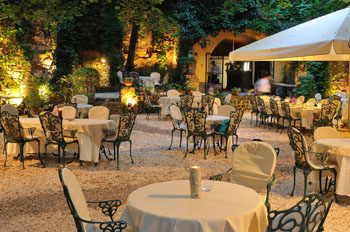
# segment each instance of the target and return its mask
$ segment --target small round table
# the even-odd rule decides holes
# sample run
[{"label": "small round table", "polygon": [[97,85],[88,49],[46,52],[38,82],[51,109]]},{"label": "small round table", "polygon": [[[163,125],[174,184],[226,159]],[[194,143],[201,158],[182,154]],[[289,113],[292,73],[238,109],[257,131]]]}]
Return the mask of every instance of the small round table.
[{"label": "small round table", "polygon": [[321,139],[314,141],[313,150],[315,152],[328,152],[336,155],[337,162],[339,167],[339,170],[337,174],[337,180],[336,193],[340,195],[345,195],[350,196],[350,139],[334,138],[330,138],[326,139]]},{"label": "small round table", "polygon": [[252,189],[239,185],[227,182],[214,181],[204,180],[201,184],[212,184],[212,190],[208,192],[202,192],[202,198],[193,200],[190,196],[190,185],[188,180],[176,180],[148,185],[133,191],[129,196],[123,213],[121,219],[126,221],[128,225],[128,230],[134,231],[153,232],[185,232],[208,231],[237,231],[241,232],[256,231],[264,231],[268,223],[266,209],[260,196]]}]

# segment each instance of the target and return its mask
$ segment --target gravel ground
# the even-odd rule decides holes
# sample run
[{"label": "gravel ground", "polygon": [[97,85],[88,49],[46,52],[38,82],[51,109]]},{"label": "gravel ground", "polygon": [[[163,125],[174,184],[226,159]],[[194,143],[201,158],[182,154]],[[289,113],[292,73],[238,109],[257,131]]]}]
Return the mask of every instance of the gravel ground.
[{"label": "gravel ground", "polygon": [[[133,146],[132,152],[136,164],[131,164],[128,153],[128,144],[121,145],[121,168],[117,171],[115,161],[101,160],[96,167],[89,162],[80,167],[78,161],[67,165],[78,178],[87,200],[96,200],[119,199],[125,203],[129,194],[136,189],[149,184],[163,181],[188,178],[188,168],[195,164],[201,166],[203,178],[206,179],[211,175],[227,170],[230,166],[231,158],[225,159],[223,153],[214,157],[211,149],[207,160],[203,160],[203,151],[198,151],[194,154],[190,154],[184,160],[185,146],[178,148],[179,138],[177,134],[174,139],[173,150],[167,150],[170,143],[170,131],[172,127],[170,120],[159,120],[153,115],[149,121],[145,121],[145,115],[138,115],[132,136]],[[7,167],[0,166],[0,231],[75,231],[75,225],[64,197],[57,170],[59,165],[54,157],[50,159],[47,167],[42,169],[36,155],[26,155],[25,163],[26,169],[22,170],[20,161],[13,159],[14,155],[9,155]],[[302,198],[303,186],[302,172],[298,170],[296,189],[294,197],[289,196],[292,186],[292,168],[294,161],[286,133],[277,133],[273,130],[265,129],[249,125],[250,114],[246,112],[239,129],[239,144],[254,138],[259,138],[281,149],[276,168],[276,180],[273,185],[270,200],[272,209],[284,209],[290,207]],[[350,202],[348,198],[342,197],[340,203],[333,204],[325,224],[325,231],[349,231],[350,221],[346,220],[350,212]],[[102,220],[109,220],[101,214],[98,208],[88,205],[93,219]],[[309,186],[309,190],[317,190],[317,185]],[[118,218],[124,209],[124,204],[118,211]],[[5,156],[1,155],[0,161],[3,162]],[[348,134],[342,135],[349,138]],[[182,143],[185,145],[185,138]]]}]

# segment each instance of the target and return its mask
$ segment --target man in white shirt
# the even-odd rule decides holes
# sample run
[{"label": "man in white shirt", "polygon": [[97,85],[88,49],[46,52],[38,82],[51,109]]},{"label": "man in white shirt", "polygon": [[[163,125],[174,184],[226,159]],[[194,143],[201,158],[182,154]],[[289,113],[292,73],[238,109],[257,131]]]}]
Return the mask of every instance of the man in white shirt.
[{"label": "man in white shirt", "polygon": [[271,92],[271,88],[270,81],[268,81],[272,78],[270,74],[266,75],[262,78],[257,81],[255,87],[256,91],[256,94],[270,94]]}]

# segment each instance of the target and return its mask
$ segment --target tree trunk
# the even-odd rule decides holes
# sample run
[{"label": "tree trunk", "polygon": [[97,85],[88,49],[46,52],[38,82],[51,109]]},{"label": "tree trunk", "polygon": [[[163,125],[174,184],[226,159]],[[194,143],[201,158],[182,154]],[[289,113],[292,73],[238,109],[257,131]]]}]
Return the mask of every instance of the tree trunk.
[{"label": "tree trunk", "polygon": [[133,71],[134,67],[134,63],[136,47],[138,38],[138,33],[140,29],[140,26],[133,23],[132,28],[129,45],[127,61],[126,65],[126,69],[128,72]]}]

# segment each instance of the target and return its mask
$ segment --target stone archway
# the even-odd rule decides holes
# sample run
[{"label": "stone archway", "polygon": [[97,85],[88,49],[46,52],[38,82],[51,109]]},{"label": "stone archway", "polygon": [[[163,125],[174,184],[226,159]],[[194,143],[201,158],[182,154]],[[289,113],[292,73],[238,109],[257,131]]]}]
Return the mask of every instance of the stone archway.
[{"label": "stone archway", "polygon": [[[199,91],[206,92],[207,88],[206,84],[208,80],[208,73],[210,70],[210,66],[209,64],[210,60],[210,56],[217,47],[224,41],[233,41],[232,47],[236,49],[249,43],[260,39],[266,37],[265,35],[262,35],[252,30],[247,29],[246,32],[242,33],[238,35],[234,35],[234,32],[227,32],[221,31],[218,35],[214,37],[212,36],[208,36],[210,41],[205,48],[202,48],[198,42],[193,47],[193,52],[196,62],[193,68],[194,68],[197,78],[199,78]],[[223,57],[222,66],[224,71],[224,65],[228,60],[228,53]],[[225,79],[221,76],[223,84],[225,83]],[[209,53],[209,59],[207,58]],[[224,58],[227,56],[227,59]]]}]

